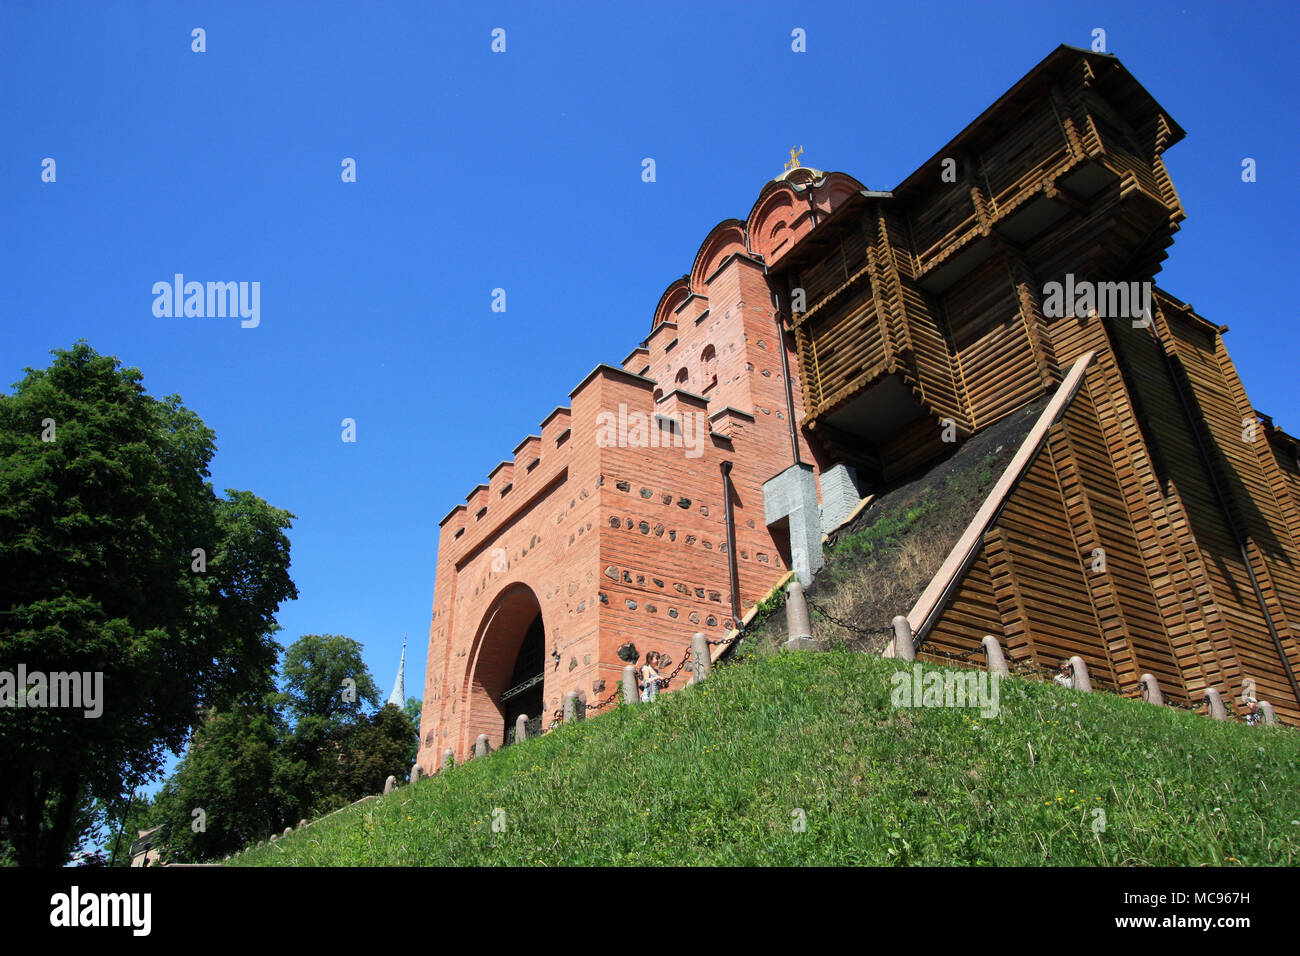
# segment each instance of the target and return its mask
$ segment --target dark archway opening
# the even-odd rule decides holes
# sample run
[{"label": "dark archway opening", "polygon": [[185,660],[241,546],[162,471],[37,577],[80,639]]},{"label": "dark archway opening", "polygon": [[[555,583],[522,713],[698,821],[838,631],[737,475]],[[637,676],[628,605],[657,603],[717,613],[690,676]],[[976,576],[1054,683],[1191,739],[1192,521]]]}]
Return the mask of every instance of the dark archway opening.
[{"label": "dark archway opening", "polygon": [[503,740],[508,743],[514,742],[516,720],[521,713],[529,719],[528,736],[535,736],[541,733],[543,708],[545,633],[542,617],[539,613],[531,624],[522,641],[507,688],[498,700],[505,720]]}]

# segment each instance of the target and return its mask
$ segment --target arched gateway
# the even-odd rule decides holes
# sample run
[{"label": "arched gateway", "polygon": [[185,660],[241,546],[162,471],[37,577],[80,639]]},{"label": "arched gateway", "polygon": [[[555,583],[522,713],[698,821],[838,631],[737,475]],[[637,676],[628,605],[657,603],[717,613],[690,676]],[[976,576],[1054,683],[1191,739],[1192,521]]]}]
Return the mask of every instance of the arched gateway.
[{"label": "arched gateway", "polygon": [[545,681],[544,670],[545,628],[537,595],[526,584],[516,583],[504,589],[485,614],[473,647],[472,658],[465,694],[466,719],[462,753],[470,751],[479,734],[486,734],[493,748],[498,748],[511,738],[518,714],[526,714],[530,721],[536,721],[542,714]]}]

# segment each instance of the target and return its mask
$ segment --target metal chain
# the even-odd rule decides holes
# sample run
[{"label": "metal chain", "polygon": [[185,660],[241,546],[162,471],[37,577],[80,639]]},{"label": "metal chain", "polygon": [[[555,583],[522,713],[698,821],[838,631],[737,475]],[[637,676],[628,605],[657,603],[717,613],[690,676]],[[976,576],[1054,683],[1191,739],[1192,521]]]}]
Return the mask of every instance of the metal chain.
[{"label": "metal chain", "polygon": [[892,633],[892,626],[870,628],[864,628],[858,625],[839,618],[831,614],[815,601],[806,598],[807,606],[832,623],[848,631],[867,637]]},{"label": "metal chain", "polygon": [[[675,669],[666,677],[660,679],[660,687],[665,688],[679,674],[683,667],[692,658],[692,653],[688,650]],[[621,691],[617,687],[608,697],[593,704],[583,703],[587,712],[598,710],[614,702]],[[551,730],[564,722],[563,707],[555,710],[552,716]],[[739,633],[736,637],[707,642],[713,644],[728,644],[740,639]]]},{"label": "metal chain", "polygon": [[[984,647],[980,644],[961,654],[953,654],[931,647],[926,650],[925,653],[943,658],[949,661],[959,662],[964,663],[969,661],[978,654],[983,653]],[[922,643],[915,649],[919,652],[926,646],[926,642],[922,640]]]},{"label": "metal chain", "polygon": [[[1006,662],[1010,668],[1020,674],[1031,674],[1052,679],[1057,671],[1030,658],[1008,658]],[[892,627],[865,629],[837,618],[809,599],[808,605],[831,622],[850,631],[864,635],[871,635],[892,633]],[[967,662],[985,650],[982,643],[961,654],[951,654],[931,647],[926,653],[952,661]],[[668,676],[660,679],[660,688],[666,688],[678,675],[684,666],[693,656],[693,652],[687,651],[683,658]],[[594,704],[583,704],[586,712],[598,710],[614,702],[621,691],[616,688],[609,696]],[[705,641],[710,646],[724,646],[740,641],[745,636],[743,632],[737,632],[733,637]],[[1185,704],[1168,700],[1164,703],[1171,708],[1200,713],[1201,703]],[[1093,684],[1113,694],[1122,695],[1116,685],[1091,677]],[[553,712],[550,730],[564,723],[562,706]],[[923,640],[918,650],[926,644]],[[1138,685],[1139,695],[1142,688]]]},{"label": "metal chain", "polygon": [[616,688],[607,698],[594,704],[584,704],[587,711],[597,710],[613,702],[617,697],[620,690]]},{"label": "metal chain", "polygon": [[672,673],[665,678],[662,678],[660,682],[660,688],[666,688],[669,684],[678,674],[687,662],[692,656],[691,652],[687,651]]}]

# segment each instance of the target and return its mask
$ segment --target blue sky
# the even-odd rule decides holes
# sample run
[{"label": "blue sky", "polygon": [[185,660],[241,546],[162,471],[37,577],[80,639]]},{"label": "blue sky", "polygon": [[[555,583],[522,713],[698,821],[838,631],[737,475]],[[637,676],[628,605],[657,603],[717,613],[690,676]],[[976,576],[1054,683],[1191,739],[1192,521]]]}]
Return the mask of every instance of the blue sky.
[{"label": "blue sky", "polygon": [[[846,171],[877,190],[894,187],[1059,43],[1090,46],[1093,28],[1189,135],[1165,157],[1188,214],[1158,282],[1213,321],[1231,326],[1227,341],[1254,404],[1294,434],[1299,430],[1290,278],[1295,274],[1297,10],[1296,3],[650,3],[3,3],[0,12],[0,387],[80,338],[142,370],[153,395],[177,392],[218,434],[214,485],[251,490],[295,515],[292,571],[301,599],[281,608],[282,644],[306,633],[343,633],[364,643],[367,664],[387,695],[404,631],[409,633],[407,693],[421,695],[433,587],[437,523],[600,361],[618,363],[644,336],[662,290],[689,269],[699,243],[720,219],[742,217],[797,144],[807,166]],[[261,282],[261,325],[245,330],[236,319],[155,318],[151,286],[180,272],[190,279]],[[1257,159],[1258,183],[1240,182],[1242,157]],[[341,182],[342,158],[357,160],[357,183]],[[57,160],[57,182],[41,182],[42,158]],[[341,442],[341,419],[356,419],[357,442]],[[656,159],[657,182],[641,182],[642,158]],[[791,52],[792,29],[806,30],[807,53]],[[492,29],[506,30],[506,53],[490,51]],[[191,52],[193,28],[206,30],[206,53]],[[492,289],[506,289],[506,312],[491,311]]]}]

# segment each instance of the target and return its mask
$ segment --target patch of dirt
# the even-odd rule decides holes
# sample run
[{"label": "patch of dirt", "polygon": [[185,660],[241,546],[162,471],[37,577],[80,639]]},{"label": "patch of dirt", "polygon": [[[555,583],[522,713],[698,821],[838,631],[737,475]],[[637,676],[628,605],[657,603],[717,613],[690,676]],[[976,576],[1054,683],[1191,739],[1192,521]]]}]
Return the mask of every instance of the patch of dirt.
[{"label": "patch of dirt", "polygon": [[[879,493],[871,505],[848,524],[832,532],[824,546],[826,562],[807,591],[815,636],[824,645],[841,644],[878,654],[890,640],[889,623],[895,615],[908,613],[1010,462],[1049,400],[1048,396],[1015,411],[956,447],[951,454]],[[746,644],[775,646],[785,642],[785,613],[779,608],[751,629]]]},{"label": "patch of dirt", "polygon": [[[873,524],[883,514],[894,508],[905,508],[914,503],[928,490],[945,491],[948,482],[968,473],[989,458],[995,483],[1050,400],[1047,396],[1010,414],[957,446],[952,454],[928,466],[925,470],[901,481],[877,496],[876,500],[849,524],[834,531],[825,547],[833,548],[838,541]],[[967,524],[983,499],[982,495],[971,508]]]}]

